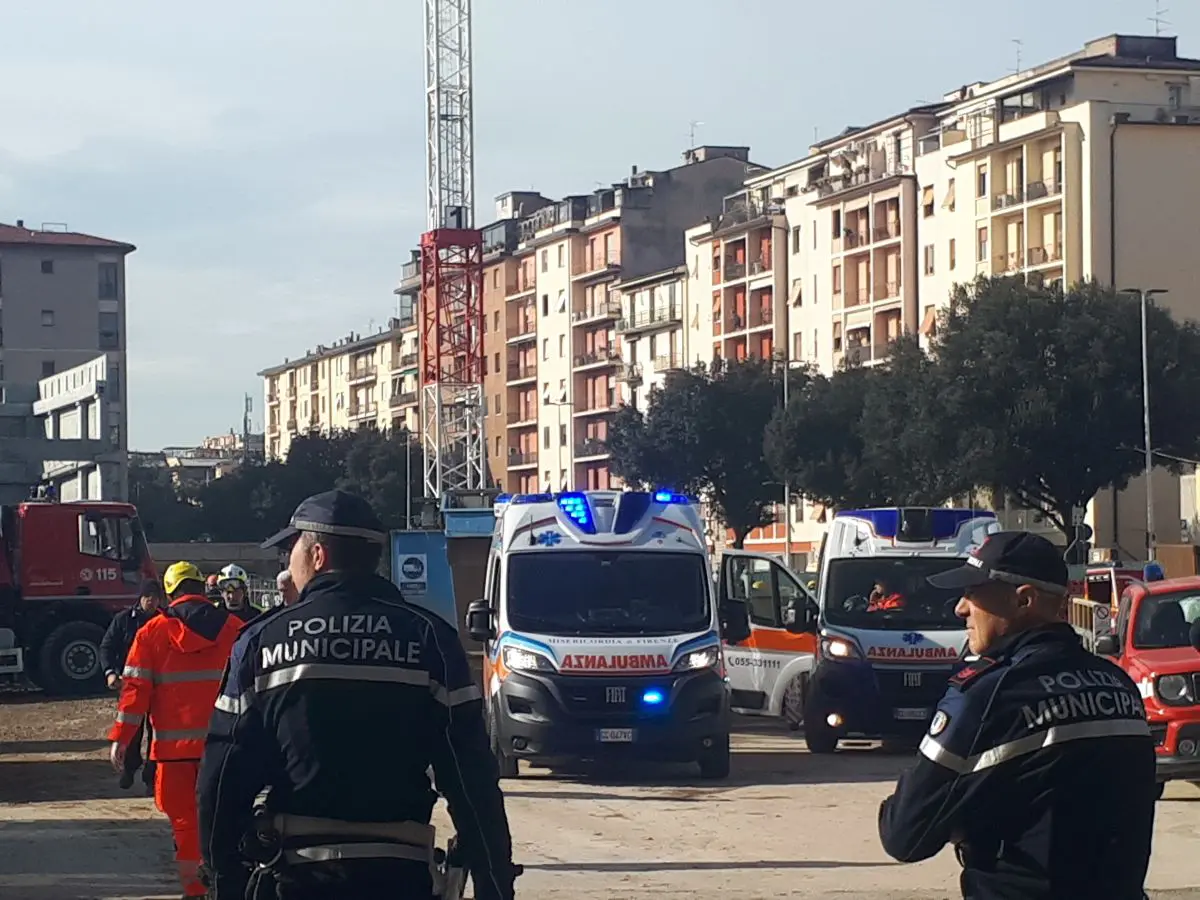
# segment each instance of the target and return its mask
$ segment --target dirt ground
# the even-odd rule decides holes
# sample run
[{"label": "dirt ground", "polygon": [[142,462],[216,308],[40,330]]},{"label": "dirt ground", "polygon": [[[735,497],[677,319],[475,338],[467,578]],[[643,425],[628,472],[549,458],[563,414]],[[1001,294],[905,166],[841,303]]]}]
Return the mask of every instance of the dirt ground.
[{"label": "dirt ground", "polygon": [[[540,900],[672,900],[718,898],[833,897],[842,900],[927,900],[956,897],[957,865],[948,851],[921,865],[903,866],[886,859],[874,833],[877,806],[909,759],[875,750],[850,750],[833,757],[810,757],[795,736],[766,723],[744,722],[737,735],[733,778],[717,784],[699,782],[691,772],[669,767],[641,773],[634,784],[625,772],[595,772],[572,776],[524,768],[519,779],[504,782],[518,859],[527,869],[518,883],[518,896]],[[0,896],[8,900],[156,900],[179,896],[171,877],[171,847],[168,826],[139,786],[121,792],[107,763],[104,733],[112,717],[112,698],[50,702],[33,693],[0,691]],[[1156,900],[1200,897],[1200,787],[1172,784],[1159,808],[1149,888]]]}]

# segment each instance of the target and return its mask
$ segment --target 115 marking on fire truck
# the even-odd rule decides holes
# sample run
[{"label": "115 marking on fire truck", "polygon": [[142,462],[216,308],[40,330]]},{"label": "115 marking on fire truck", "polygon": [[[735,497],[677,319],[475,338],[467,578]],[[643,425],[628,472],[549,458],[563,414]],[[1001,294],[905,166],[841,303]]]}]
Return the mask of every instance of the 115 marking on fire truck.
[{"label": "115 marking on fire truck", "polygon": [[80,570],[79,576],[81,581],[86,582],[96,581],[107,582],[119,580],[120,576],[117,567],[102,567],[94,569],[88,568],[84,568]]}]

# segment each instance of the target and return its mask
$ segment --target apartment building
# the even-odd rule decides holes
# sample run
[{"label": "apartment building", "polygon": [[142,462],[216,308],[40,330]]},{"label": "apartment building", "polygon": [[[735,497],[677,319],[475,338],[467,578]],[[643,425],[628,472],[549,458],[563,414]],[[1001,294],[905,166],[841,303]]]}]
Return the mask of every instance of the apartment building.
[{"label": "apartment building", "polygon": [[327,346],[321,345],[297,358],[259,372],[264,381],[266,458],[285,459],[292,440],[300,434],[362,428],[419,430],[419,346],[416,322],[411,315],[389,319],[387,327],[372,335],[351,334]]},{"label": "apartment building", "polygon": [[685,318],[691,308],[687,294],[689,278],[686,263],[642,275],[622,278],[613,283],[606,313],[618,312],[617,332],[620,336],[621,363],[617,371],[617,380],[622,386],[623,402],[645,411],[651,389],[662,386],[668,371],[689,367],[694,361],[690,352],[689,332]]},{"label": "apartment building", "polygon": [[[128,419],[124,375],[127,371],[125,334],[126,296],[125,257],[136,249],[131,244],[67,230],[63,225],[48,222],[35,229],[18,220],[15,225],[0,224],[0,405],[13,401],[22,406],[39,398],[39,384],[61,372],[96,371],[95,359],[102,355],[104,439],[121,458],[128,448]],[[127,486],[127,471],[123,462],[104,477],[105,497],[124,497]],[[8,456],[20,455],[13,446],[6,452]],[[27,459],[40,465],[41,457]]]}]

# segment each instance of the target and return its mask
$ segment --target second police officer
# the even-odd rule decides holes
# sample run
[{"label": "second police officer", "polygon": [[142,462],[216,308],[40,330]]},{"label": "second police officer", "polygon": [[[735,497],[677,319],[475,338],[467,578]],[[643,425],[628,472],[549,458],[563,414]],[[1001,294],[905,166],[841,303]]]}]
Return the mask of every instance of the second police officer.
[{"label": "second police officer", "polygon": [[928,579],[936,587],[963,592],[955,611],[967,621],[969,649],[979,657],[954,676],[922,742],[916,767],[902,776],[879,812],[879,832],[885,851],[902,862],[928,859],[952,842],[962,867],[961,892],[970,900],[1088,898],[1140,900],[1151,848],[1155,798],[1155,752],[1138,689],[1119,667],[1085,650],[1071,626],[1060,619],[1069,590],[1068,570],[1057,547],[1029,531],[992,534],[959,568]]},{"label": "second police officer", "polygon": [[[515,876],[509,830],[495,762],[488,745],[480,696],[455,629],[430,613],[406,603],[397,588],[375,573],[388,535],[366,501],[338,490],[309,497],[296,509],[289,526],[263,546],[290,548],[289,569],[302,602],[278,608],[245,628],[237,639],[213,717],[198,785],[202,851],[214,900],[242,900],[250,875],[243,856],[242,839],[250,832],[266,866],[255,870],[255,896],[321,900],[344,897],[425,900],[433,895],[431,814],[437,798],[427,775],[431,765],[438,790],[445,796],[478,900],[510,900]],[[267,810],[253,813],[255,798],[268,788]]]}]

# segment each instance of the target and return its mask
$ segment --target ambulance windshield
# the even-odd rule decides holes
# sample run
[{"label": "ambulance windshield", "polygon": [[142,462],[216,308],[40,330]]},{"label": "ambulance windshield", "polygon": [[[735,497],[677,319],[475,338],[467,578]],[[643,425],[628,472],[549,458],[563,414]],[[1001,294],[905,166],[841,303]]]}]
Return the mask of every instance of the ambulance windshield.
[{"label": "ambulance windshield", "polygon": [[643,636],[700,632],[710,628],[708,576],[702,555],[652,552],[584,551],[515,553],[508,558],[508,618],[512,629],[542,634],[592,636],[631,635]]},{"label": "ambulance windshield", "polygon": [[929,576],[963,565],[962,557],[861,557],[831,561],[824,590],[824,612],[828,624],[847,628],[885,630],[957,630],[965,627],[963,620],[953,612],[962,591],[935,588],[926,581]]}]

